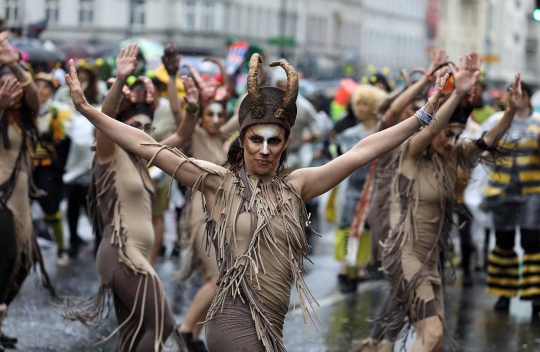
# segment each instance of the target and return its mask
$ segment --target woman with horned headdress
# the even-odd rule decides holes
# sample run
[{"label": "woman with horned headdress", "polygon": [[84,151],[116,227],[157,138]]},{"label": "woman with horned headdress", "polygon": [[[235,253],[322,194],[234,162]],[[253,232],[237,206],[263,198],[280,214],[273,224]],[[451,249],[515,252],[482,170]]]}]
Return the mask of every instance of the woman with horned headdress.
[{"label": "woman with horned headdress", "polygon": [[438,79],[431,101],[414,116],[391,128],[364,138],[349,151],[321,167],[299,169],[286,177],[282,173],[287,155],[287,140],[296,116],[296,97],[298,93],[298,77],[292,66],[284,61],[275,61],[269,65],[283,67],[287,73],[288,85],[285,91],[275,87],[258,87],[257,76],[261,57],[255,53],[251,58],[247,84],[248,96],[241,104],[239,116],[239,137],[230,145],[225,168],[210,162],[188,158],[177,150],[166,145],[159,145],[147,134],[110,118],[87,103],[73,67],[65,78],[71,89],[75,107],[105,135],[124,149],[154,164],[179,181],[202,193],[206,216],[206,232],[205,249],[213,242],[219,271],[218,287],[206,319],[206,339],[209,351],[222,352],[243,350],[256,351],[284,351],[283,326],[291,295],[291,284],[297,290],[299,303],[311,338],[311,320],[317,325],[310,308],[317,303],[303,280],[304,263],[309,249],[304,231],[309,222],[304,202],[328,191],[349,176],[353,171],[401,144],[422,126],[431,124],[434,119],[431,105],[437,106],[447,76]]},{"label": "woman with horned headdress", "polygon": [[[146,166],[141,157],[98,130],[96,140],[96,157],[93,168],[93,175],[89,197],[90,201],[89,211],[95,226],[102,228],[103,237],[97,255],[97,264],[100,277],[100,288],[96,295],[85,301],[68,299],[64,314],[65,319],[77,320],[90,327],[101,325],[108,315],[107,308],[113,301],[119,326],[110,336],[120,331],[119,341],[116,351],[160,351],[168,336],[174,331],[174,320],[166,299],[162,283],[148,260],[154,241],[154,231],[152,221],[152,199],[155,191]],[[148,77],[139,77],[135,83],[129,87],[125,86],[126,79],[133,74],[137,65],[136,58],[140,49],[138,45],[128,45],[126,49],[122,49],[117,60],[117,76],[104,102],[100,116],[114,115],[115,119],[107,118],[130,131],[135,130],[147,135],[152,129],[154,86]],[[186,91],[187,112],[197,110],[198,92],[192,79],[184,79]],[[181,125],[175,133],[165,139],[163,143],[177,146],[179,140],[186,138],[182,131],[188,130]],[[78,76],[71,61],[71,78]],[[85,97],[81,86],[77,80],[80,95]],[[117,129],[114,134],[123,134],[122,129]]]}]

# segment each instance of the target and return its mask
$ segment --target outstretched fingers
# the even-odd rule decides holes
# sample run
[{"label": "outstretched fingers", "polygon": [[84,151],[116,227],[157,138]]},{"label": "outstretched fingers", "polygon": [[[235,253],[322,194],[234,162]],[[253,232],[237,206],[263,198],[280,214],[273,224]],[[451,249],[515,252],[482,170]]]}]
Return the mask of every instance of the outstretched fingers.
[{"label": "outstretched fingers", "polygon": [[[123,58],[124,58],[126,51],[126,49],[125,48],[121,48],[120,52],[117,58],[117,61]],[[129,49],[129,44],[128,47]]]},{"label": "outstretched fingers", "polygon": [[69,70],[69,74],[66,74],[66,83],[72,88],[77,85],[80,85],[80,82],[79,82],[77,73],[73,59],[70,59],[69,62],[70,67]]},{"label": "outstretched fingers", "polygon": [[522,92],[520,78],[520,73],[518,73],[515,75],[515,79],[513,87],[515,91],[519,94],[522,94]]}]

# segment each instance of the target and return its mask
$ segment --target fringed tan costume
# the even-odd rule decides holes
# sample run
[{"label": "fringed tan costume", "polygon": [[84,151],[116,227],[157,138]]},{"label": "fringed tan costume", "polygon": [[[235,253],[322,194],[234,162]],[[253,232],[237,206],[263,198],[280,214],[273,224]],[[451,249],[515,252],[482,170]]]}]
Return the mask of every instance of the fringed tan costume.
[{"label": "fringed tan costume", "polygon": [[[39,196],[44,194],[33,185],[31,174],[32,170],[31,149],[31,133],[22,127],[20,123],[11,118],[11,113],[4,113],[0,118],[0,130],[2,134],[0,138],[0,241],[2,245],[2,258],[4,269],[9,266],[11,271],[11,277],[2,275],[0,286],[0,302],[8,305],[14,299],[32,268],[39,266],[43,286],[49,290],[54,297],[55,293],[45,269],[40,249],[33,234],[29,195]],[[9,253],[5,253],[9,247]]]},{"label": "fringed tan costume", "polygon": [[[101,165],[95,159],[90,192],[89,212],[95,226],[102,227],[103,236],[97,255],[97,264],[100,277],[100,287],[98,293],[87,300],[68,298],[64,314],[65,318],[73,321],[77,320],[90,328],[95,328],[103,323],[107,318],[113,300],[119,326],[103,342],[120,331],[119,343],[116,350],[120,352],[129,351],[161,351],[169,334],[174,330],[174,319],[167,303],[162,283],[148,260],[154,241],[154,230],[152,224],[152,204],[154,193],[154,187],[144,161],[139,157],[129,153],[118,147],[112,161]],[[143,107],[139,105],[131,114],[150,113],[142,111]]]},{"label": "fringed tan costume", "polygon": [[[211,248],[209,254],[203,246],[206,223],[206,212],[203,208],[203,196],[199,191],[194,191],[183,215],[183,223],[188,224],[187,229],[183,232],[188,238],[189,253],[187,262],[180,274],[180,279],[182,280],[192,275],[195,270],[199,272],[203,279],[207,280],[219,275],[216,263],[215,249]],[[207,161],[220,166],[226,162],[226,153],[224,147],[225,136],[221,134],[211,135],[198,124],[194,128],[189,155],[195,159]],[[225,80],[221,85],[217,85],[213,82],[204,81],[195,69],[186,64],[200,90],[200,104],[202,113],[206,107],[213,103],[223,104],[223,113],[226,114],[226,104],[229,98],[228,90],[222,89],[227,85],[226,77],[228,77],[222,64],[216,60],[211,58],[206,60],[219,64],[221,71],[221,75]]]},{"label": "fringed tan costume", "polygon": [[[189,159],[177,150],[162,146],[156,154],[167,148],[182,159],[177,169],[186,161],[195,165],[203,172],[193,187],[202,191],[206,178],[218,178],[219,187],[215,193],[215,200],[207,213],[205,249],[214,243],[219,271],[218,289],[207,316],[206,327],[206,339],[209,352],[249,351],[254,352],[284,352],[283,326],[289,303],[292,284],[296,289],[310,337],[309,319],[315,322],[309,309],[315,302],[302,277],[303,263],[309,249],[304,232],[308,217],[304,204],[297,189],[287,183],[286,176],[258,176],[247,171],[241,164],[237,167],[232,166],[223,173],[206,168],[194,159]],[[287,71],[289,84],[287,91],[271,87],[257,88],[257,66],[261,59],[256,53],[251,59],[248,81],[248,95],[241,105],[239,118],[241,131],[254,124],[278,124],[288,132],[295,121],[296,113],[295,99],[298,92],[298,78],[290,65],[284,62],[276,62],[271,65],[281,65]]]},{"label": "fringed tan costume", "polygon": [[[456,143],[449,160],[444,160],[431,148],[415,160],[412,170],[403,170],[402,160],[410,140],[403,145],[397,159],[397,170],[392,182],[391,204],[389,210],[391,231],[383,246],[383,270],[391,285],[391,309],[388,309],[375,321],[382,326],[381,332],[392,330],[400,330],[407,318],[409,327],[414,323],[419,322],[429,317],[436,316],[440,318],[446,332],[443,303],[440,252],[448,253],[450,242],[449,234],[452,224],[452,205],[458,165],[465,170],[470,170],[476,163],[477,158],[467,160],[463,153],[463,142]],[[405,173],[413,177],[406,177]]]}]

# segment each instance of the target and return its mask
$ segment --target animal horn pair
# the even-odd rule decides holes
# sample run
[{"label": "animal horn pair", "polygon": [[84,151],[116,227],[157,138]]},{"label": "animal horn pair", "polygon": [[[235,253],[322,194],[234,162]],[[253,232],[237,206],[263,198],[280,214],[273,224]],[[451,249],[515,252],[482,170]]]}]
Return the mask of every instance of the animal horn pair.
[{"label": "animal horn pair", "polygon": [[[262,61],[262,57],[256,53],[251,56],[249,67],[249,71],[247,81],[247,90],[251,100],[251,115],[253,119],[257,119],[261,118],[265,115],[266,111],[261,93],[260,92],[258,84],[258,66]],[[294,69],[290,64],[283,60],[279,60],[271,63],[271,67],[281,66],[285,71],[287,75],[287,86],[281,106],[275,112],[275,117],[280,118],[286,117],[286,109],[296,103],[299,87],[298,76]]]}]

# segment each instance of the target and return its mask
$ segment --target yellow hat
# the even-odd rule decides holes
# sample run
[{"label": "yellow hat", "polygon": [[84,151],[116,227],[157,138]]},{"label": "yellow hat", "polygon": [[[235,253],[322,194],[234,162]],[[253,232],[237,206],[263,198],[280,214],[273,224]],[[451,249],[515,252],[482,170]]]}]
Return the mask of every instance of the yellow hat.
[{"label": "yellow hat", "polygon": [[35,77],[35,81],[39,81],[40,80],[46,82],[50,85],[53,90],[56,90],[59,86],[60,85],[58,81],[53,75],[48,73],[40,72]]},{"label": "yellow hat", "polygon": [[[163,64],[161,64],[153,71],[155,78],[156,78],[161,82],[165,84],[169,84],[169,76]],[[176,77],[176,82],[178,90],[178,95],[181,96],[185,95],[185,88],[179,74],[177,74]]]}]

